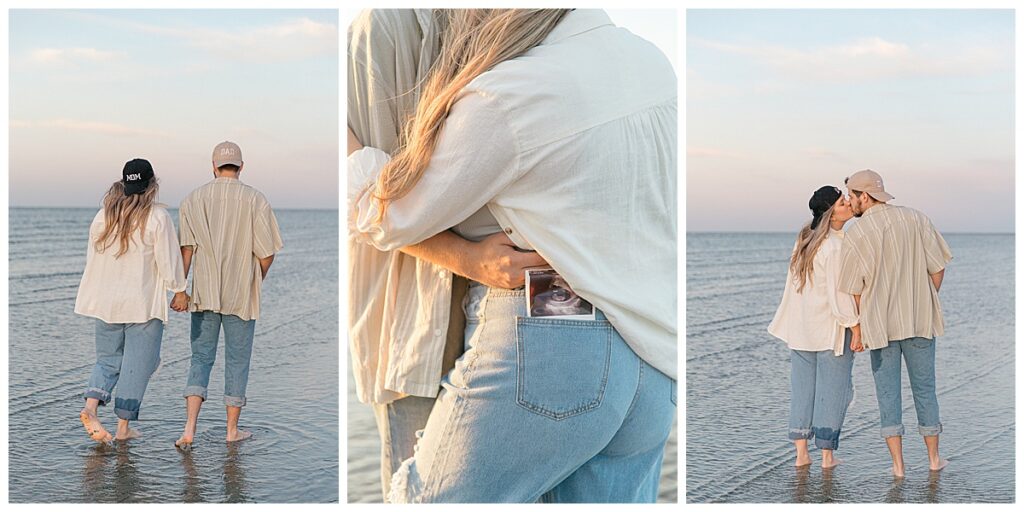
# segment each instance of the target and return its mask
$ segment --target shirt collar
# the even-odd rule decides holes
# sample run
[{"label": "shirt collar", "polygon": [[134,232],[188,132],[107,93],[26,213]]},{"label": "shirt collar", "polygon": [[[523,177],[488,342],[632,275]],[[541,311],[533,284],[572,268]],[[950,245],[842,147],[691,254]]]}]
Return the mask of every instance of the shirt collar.
[{"label": "shirt collar", "polygon": [[604,26],[615,26],[605,11],[600,9],[575,9],[565,14],[561,20],[547,36],[541,44],[553,44],[573,36]]},{"label": "shirt collar", "polygon": [[880,203],[866,210],[862,215],[862,217],[876,213],[889,208],[891,205],[884,203]]}]

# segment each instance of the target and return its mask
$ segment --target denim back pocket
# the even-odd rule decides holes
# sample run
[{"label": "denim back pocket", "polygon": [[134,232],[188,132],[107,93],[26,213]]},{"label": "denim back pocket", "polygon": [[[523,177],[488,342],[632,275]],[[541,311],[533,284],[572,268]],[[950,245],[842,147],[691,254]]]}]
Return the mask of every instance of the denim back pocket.
[{"label": "denim back pocket", "polygon": [[560,420],[587,412],[600,406],[604,396],[610,365],[611,346],[614,330],[609,322],[602,321],[517,317],[517,404],[537,414]]}]

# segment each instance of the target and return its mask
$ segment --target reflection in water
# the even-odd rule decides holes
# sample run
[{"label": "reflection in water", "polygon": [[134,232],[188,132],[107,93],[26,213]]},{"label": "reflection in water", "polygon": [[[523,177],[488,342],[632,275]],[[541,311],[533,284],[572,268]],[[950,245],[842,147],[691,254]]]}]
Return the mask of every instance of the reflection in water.
[{"label": "reflection in water", "polygon": [[810,470],[810,465],[804,465],[806,466],[797,467],[796,472],[794,489],[793,502],[802,503],[807,502],[808,482]]},{"label": "reflection in water", "polygon": [[939,482],[942,471],[930,471],[925,501],[929,503],[937,503],[938,501]]},{"label": "reflection in water", "polygon": [[832,468],[824,469],[822,471],[822,476],[821,495],[818,501],[821,502],[833,502],[838,494],[836,491],[836,485],[834,484],[833,475],[836,467],[834,465]]},{"label": "reflection in water", "polygon": [[107,444],[98,444],[90,448],[84,458],[84,463],[82,483],[82,493],[83,501],[93,503],[102,501],[104,488],[106,489],[106,477],[105,472],[107,464],[107,454],[112,450]]},{"label": "reflection in water", "polygon": [[228,443],[227,453],[224,460],[223,470],[225,487],[225,494],[228,502],[234,503],[251,501],[246,492],[245,474],[242,462],[242,456],[237,452],[241,443],[237,442]]},{"label": "reflection in water", "polygon": [[893,477],[892,483],[890,488],[886,494],[885,502],[890,503],[903,503],[905,500],[905,485],[906,479],[904,478]]},{"label": "reflection in water", "polygon": [[205,490],[203,484],[203,480],[196,468],[191,448],[184,450],[178,450],[181,455],[181,461],[184,474],[184,481],[182,501],[186,503],[205,502]]},{"label": "reflection in water", "polygon": [[114,493],[114,500],[117,502],[134,502],[139,501],[140,496],[138,492],[142,490],[142,484],[139,478],[138,472],[135,466],[135,462],[130,452],[128,443],[120,442],[115,445],[115,479],[113,483]]}]

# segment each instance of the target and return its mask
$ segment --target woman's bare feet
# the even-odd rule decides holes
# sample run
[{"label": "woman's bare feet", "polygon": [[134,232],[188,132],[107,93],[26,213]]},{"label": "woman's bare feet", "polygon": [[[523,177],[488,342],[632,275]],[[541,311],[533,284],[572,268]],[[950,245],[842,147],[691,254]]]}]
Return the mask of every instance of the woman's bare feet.
[{"label": "woman's bare feet", "polygon": [[905,478],[905,469],[903,465],[894,463],[892,469],[892,473],[894,477],[899,478]]},{"label": "woman's bare feet", "polygon": [[252,432],[237,429],[233,431],[228,431],[226,439],[227,442],[232,442],[241,441],[252,437]]},{"label": "woman's bare feet", "polygon": [[107,443],[111,442],[112,438],[111,434],[104,428],[98,419],[96,411],[85,408],[80,413],[80,419],[90,438],[101,443]]},{"label": "woman's bare feet", "polygon": [[930,462],[930,470],[935,472],[940,471],[950,463],[947,459],[940,459],[935,462]]},{"label": "woman's bare feet", "polygon": [[823,458],[822,467],[823,470],[830,469],[834,468],[844,462],[841,458],[834,457],[827,461],[826,462]]},{"label": "woman's bare feet", "polygon": [[797,454],[795,466],[798,467],[808,466],[812,463],[807,446],[807,439],[798,439],[793,441]]},{"label": "woman's bare feet", "polygon": [[136,429],[128,427],[123,431],[119,428],[115,436],[115,440],[122,441],[127,441],[133,439],[141,438],[142,436],[140,431]]}]

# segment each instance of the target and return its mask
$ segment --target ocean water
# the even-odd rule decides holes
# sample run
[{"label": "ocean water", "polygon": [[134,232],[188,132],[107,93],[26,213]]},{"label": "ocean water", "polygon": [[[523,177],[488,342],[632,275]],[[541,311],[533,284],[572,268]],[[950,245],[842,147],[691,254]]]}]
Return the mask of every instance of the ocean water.
[{"label": "ocean water", "polygon": [[[161,366],[149,383],[137,427],[144,438],[111,447],[97,445],[87,437],[77,415],[83,404],[81,396],[95,360],[94,320],[73,314],[74,302],[85,259],[88,228],[94,209],[11,209],[9,224],[9,426],[9,500],[16,502],[337,502],[339,482],[338,381],[338,236],[337,211],[276,210],[285,247],[278,255],[263,288],[261,318],[257,321],[246,405],[239,425],[255,434],[249,441],[226,444],[223,400],[223,341],[220,345],[193,450],[184,454],[173,447],[185,422],[183,391],[190,360],[188,314],[172,312],[163,337]],[[100,408],[100,419],[109,430],[116,426],[116,418],[110,405]]]},{"label": "ocean water", "polygon": [[952,463],[940,473],[930,473],[905,370],[903,376],[904,457],[907,469],[905,480],[896,480],[890,475],[891,461],[879,430],[879,418],[868,352],[857,353],[853,372],[856,397],[846,416],[837,456],[845,462],[827,475],[820,470],[820,451],[811,450],[815,464],[804,470],[794,469],[794,450],[787,436],[789,397],[789,354],[785,344],[765,332],[781,299],[794,234],[687,234],[686,445],[686,501],[692,503],[723,502],[1011,502],[1015,501],[1014,330],[1014,235],[960,234],[944,235],[955,257],[947,268],[940,295],[946,322],[946,334],[937,339],[937,392],[944,431],[940,438],[940,451]]}]

